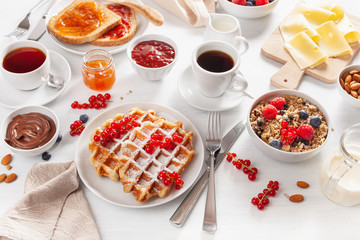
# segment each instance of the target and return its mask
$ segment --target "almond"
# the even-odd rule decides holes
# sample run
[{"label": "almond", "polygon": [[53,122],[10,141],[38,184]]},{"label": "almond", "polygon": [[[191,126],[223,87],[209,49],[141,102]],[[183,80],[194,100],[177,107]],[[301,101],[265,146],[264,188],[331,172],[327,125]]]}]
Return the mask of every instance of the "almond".
[{"label": "almond", "polygon": [[349,75],[345,78],[344,82],[350,84],[351,80],[352,82],[352,77],[353,76]]},{"label": "almond", "polygon": [[353,90],[358,90],[360,87],[360,83],[355,81],[352,81],[350,84],[350,88]]},{"label": "almond", "polygon": [[299,194],[296,194],[289,197],[289,199],[290,201],[298,203],[303,201],[304,199],[303,195]]},{"label": "almond", "polygon": [[358,70],[353,70],[348,73],[352,75],[359,73],[360,71]]},{"label": "almond", "polygon": [[12,169],[12,166],[10,165],[6,165],[6,169],[8,170]]},{"label": "almond", "polygon": [[349,83],[345,83],[345,89],[350,95],[351,89]]},{"label": "almond", "polygon": [[17,175],[14,173],[10,173],[12,174],[9,174],[6,178],[4,182],[6,183],[10,183],[13,182],[17,179]]},{"label": "almond", "polygon": [[343,89],[345,88],[345,83],[343,79],[340,79],[340,84]]},{"label": "almond", "polygon": [[7,175],[5,174],[0,174],[0,184],[2,182],[6,179]]},{"label": "almond", "polygon": [[1,161],[1,164],[5,166],[9,164],[10,163],[12,159],[12,155],[10,154],[8,154],[4,156]]},{"label": "almond", "polygon": [[360,75],[358,74],[354,74],[352,79],[355,81],[360,82]]},{"label": "almond", "polygon": [[297,184],[298,187],[303,188],[308,188],[309,186],[309,184],[307,182],[303,181],[298,181]]},{"label": "almond", "polygon": [[346,78],[349,74],[347,71],[346,73],[344,73],[341,79],[345,80]]},{"label": "almond", "polygon": [[351,90],[351,95],[356,98],[358,97],[358,95],[357,91],[353,90]]}]

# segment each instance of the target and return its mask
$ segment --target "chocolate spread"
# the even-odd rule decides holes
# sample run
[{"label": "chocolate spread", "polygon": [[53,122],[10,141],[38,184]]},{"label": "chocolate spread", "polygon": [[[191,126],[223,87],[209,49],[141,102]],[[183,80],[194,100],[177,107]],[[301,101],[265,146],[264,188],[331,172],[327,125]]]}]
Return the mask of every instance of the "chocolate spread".
[{"label": "chocolate spread", "polygon": [[33,149],[41,146],[47,143],[54,135],[56,131],[56,127],[54,121],[49,117],[40,113],[32,112],[27,114],[18,115],[12,119],[12,121],[8,124],[5,141],[13,147],[21,149]]}]

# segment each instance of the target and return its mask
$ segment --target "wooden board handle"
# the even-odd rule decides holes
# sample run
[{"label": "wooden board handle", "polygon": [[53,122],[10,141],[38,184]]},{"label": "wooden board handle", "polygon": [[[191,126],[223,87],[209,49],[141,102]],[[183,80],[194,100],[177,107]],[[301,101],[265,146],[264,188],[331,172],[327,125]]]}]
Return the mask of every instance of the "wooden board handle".
[{"label": "wooden board handle", "polygon": [[300,69],[294,61],[287,61],[280,70],[271,77],[271,83],[276,86],[280,88],[289,89],[297,89],[303,76],[305,72],[305,71]]}]

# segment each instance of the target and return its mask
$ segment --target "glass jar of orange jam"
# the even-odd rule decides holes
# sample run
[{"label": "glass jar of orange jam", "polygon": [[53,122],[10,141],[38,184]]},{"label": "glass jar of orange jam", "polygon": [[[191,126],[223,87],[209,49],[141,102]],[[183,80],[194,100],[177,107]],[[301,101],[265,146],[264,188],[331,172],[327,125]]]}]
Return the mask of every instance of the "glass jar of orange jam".
[{"label": "glass jar of orange jam", "polygon": [[115,82],[116,77],[115,76],[115,66],[113,62],[113,59],[110,53],[104,50],[99,49],[95,49],[86,53],[83,58],[83,65],[82,70],[83,80],[86,86],[94,90],[98,91],[102,91],[107,90],[111,88]]}]

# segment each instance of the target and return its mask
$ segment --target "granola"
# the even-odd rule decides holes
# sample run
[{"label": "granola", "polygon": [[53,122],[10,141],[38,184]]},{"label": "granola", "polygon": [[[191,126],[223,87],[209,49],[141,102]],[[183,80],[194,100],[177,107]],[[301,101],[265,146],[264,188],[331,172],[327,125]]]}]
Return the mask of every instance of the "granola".
[{"label": "granola", "polygon": [[[328,132],[328,126],[323,112],[316,106],[311,103],[306,99],[294,95],[278,97],[277,99],[283,99],[283,103],[279,108],[278,104],[274,104],[276,108],[272,106],[271,107],[275,113],[274,118],[270,117],[266,118],[263,113],[263,109],[268,106],[268,108],[273,99],[261,100],[252,110],[250,114],[250,122],[252,128],[258,137],[271,146],[284,151],[291,152],[301,152],[313,150],[323,144],[326,139]],[[304,134],[300,133],[300,125],[301,129],[306,128],[310,130],[309,134],[304,136]],[[285,134],[289,129],[292,133],[285,137]]]}]

